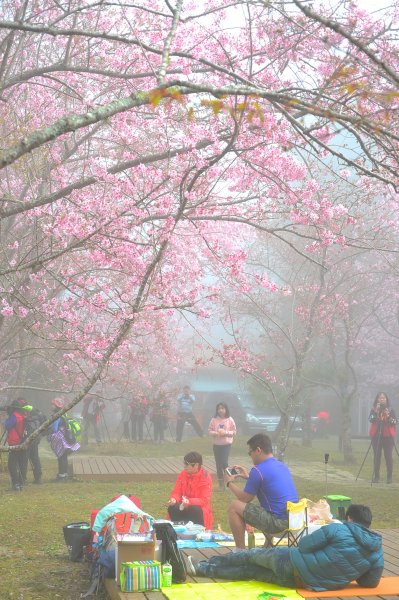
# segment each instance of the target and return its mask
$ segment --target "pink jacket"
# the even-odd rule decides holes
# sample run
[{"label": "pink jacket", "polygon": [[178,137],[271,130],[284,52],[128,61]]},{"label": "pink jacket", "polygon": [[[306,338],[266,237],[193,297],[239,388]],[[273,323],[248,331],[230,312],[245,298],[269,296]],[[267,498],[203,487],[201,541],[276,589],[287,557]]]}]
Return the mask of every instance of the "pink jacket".
[{"label": "pink jacket", "polygon": [[[213,436],[213,441],[214,445],[223,445],[232,444],[234,435],[236,434],[236,426],[234,421],[232,417],[224,418],[217,417],[213,417],[210,422],[208,429],[208,433]],[[222,436],[216,435],[222,428],[226,435]]]}]

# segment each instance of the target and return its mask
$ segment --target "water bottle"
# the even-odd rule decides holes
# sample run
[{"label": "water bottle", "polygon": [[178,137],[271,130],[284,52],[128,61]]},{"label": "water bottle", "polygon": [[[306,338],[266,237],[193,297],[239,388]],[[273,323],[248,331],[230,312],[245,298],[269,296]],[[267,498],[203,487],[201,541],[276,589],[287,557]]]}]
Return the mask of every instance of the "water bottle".
[{"label": "water bottle", "polygon": [[162,569],[162,587],[171,587],[172,583],[172,567],[170,563],[167,562],[163,564]]},{"label": "water bottle", "polygon": [[253,528],[248,528],[247,533],[248,549],[256,547],[255,546],[255,536]]}]

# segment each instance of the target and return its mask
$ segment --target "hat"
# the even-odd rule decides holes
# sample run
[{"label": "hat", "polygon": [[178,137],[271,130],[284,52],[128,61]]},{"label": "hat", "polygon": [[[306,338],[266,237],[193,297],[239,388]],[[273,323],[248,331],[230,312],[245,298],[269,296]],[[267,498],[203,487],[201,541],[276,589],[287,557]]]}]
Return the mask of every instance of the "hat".
[{"label": "hat", "polygon": [[64,408],[64,402],[62,398],[54,398],[51,402],[52,405],[57,408],[60,409]]},{"label": "hat", "polygon": [[33,410],[33,406],[29,405],[30,404],[26,404],[22,406],[22,409],[26,411],[31,412]]}]

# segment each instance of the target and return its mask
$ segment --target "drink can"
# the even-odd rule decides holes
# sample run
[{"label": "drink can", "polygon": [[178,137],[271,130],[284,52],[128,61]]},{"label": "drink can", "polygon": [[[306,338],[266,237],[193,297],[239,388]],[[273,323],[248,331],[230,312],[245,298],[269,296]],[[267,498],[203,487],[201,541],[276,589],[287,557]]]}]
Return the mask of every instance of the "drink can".
[{"label": "drink can", "polygon": [[170,587],[172,584],[172,566],[168,563],[164,563],[162,567],[162,587]]}]

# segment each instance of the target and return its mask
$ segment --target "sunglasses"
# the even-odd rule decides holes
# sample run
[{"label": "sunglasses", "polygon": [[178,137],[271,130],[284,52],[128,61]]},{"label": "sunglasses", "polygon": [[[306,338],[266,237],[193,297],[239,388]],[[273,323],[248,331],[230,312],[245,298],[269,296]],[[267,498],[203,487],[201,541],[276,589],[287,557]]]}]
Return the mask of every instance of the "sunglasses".
[{"label": "sunglasses", "polygon": [[184,461],[184,466],[188,466],[195,467],[195,466],[197,463],[188,462]]}]

